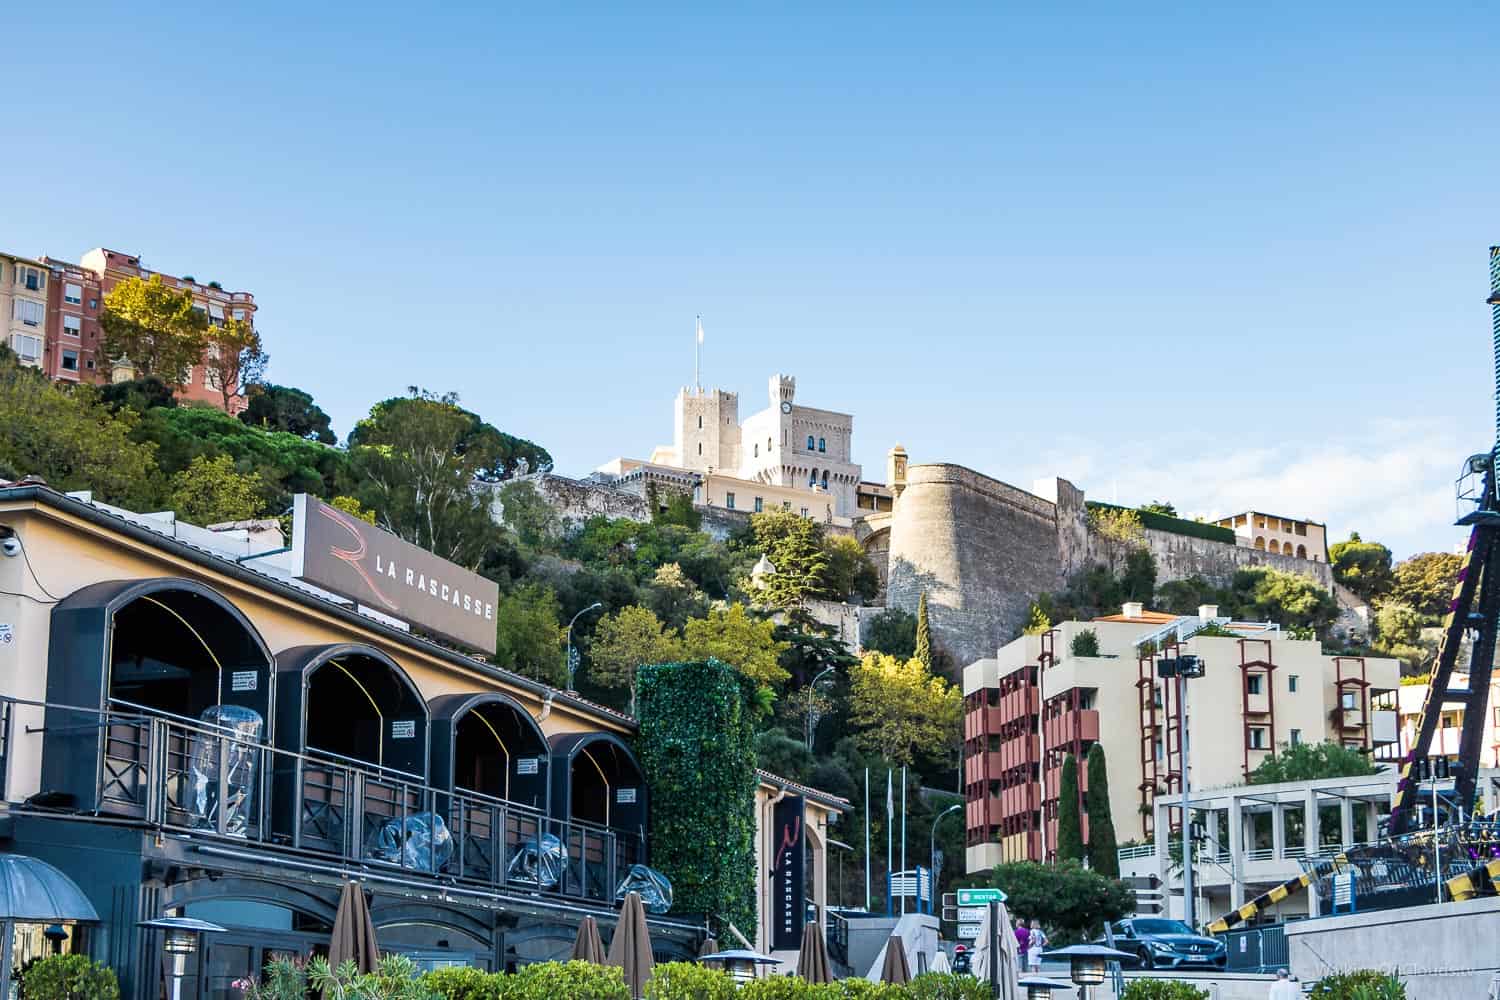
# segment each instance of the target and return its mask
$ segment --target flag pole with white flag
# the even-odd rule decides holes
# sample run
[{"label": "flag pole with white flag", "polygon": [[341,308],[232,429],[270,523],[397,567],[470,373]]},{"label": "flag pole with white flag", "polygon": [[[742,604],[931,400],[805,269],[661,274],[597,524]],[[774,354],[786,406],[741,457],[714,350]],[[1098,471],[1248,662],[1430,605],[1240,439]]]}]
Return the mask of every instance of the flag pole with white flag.
[{"label": "flag pole with white flag", "polygon": [[894,809],[892,771],[888,767],[887,797],[886,801],[887,813],[887,907],[887,914],[891,915],[894,911],[894,901],[892,897],[894,866],[893,853]]},{"label": "flag pole with white flag", "polygon": [[700,373],[701,347],[704,338],[700,315],[696,319],[695,362],[695,374],[694,383],[695,387],[701,394],[701,377]]},{"label": "flag pole with white flag", "polygon": [[869,801],[869,768],[865,767],[864,778],[865,846],[865,886],[866,912],[870,909],[872,901],[871,888],[871,856],[870,823],[871,805]]}]

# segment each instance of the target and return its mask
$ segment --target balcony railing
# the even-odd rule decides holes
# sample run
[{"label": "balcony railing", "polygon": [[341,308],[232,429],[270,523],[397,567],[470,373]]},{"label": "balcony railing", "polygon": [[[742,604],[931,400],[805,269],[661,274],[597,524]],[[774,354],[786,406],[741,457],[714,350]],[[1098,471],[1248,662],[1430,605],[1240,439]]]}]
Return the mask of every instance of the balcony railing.
[{"label": "balcony railing", "polygon": [[[219,839],[450,879],[487,889],[506,889],[608,903],[630,865],[647,861],[641,835],[578,821],[556,819],[529,807],[466,790],[443,790],[424,784],[420,777],[318,752],[295,753],[245,739],[241,732],[115,707],[109,711],[72,710],[94,719],[53,731],[48,739],[104,737],[96,790],[97,811],[137,819],[154,828]],[[11,702],[0,699],[0,779],[10,755]],[[433,830],[446,829],[452,850],[434,849]]]}]

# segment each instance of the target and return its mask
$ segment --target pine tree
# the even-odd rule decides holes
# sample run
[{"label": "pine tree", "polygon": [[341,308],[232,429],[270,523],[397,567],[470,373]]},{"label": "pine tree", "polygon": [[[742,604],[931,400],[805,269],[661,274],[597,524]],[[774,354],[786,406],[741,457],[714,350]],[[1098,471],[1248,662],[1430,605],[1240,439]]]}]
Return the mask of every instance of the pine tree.
[{"label": "pine tree", "polygon": [[917,616],[915,658],[921,661],[928,671],[933,670],[934,661],[928,612],[928,605],[927,594],[924,590],[919,597]]},{"label": "pine tree", "polygon": [[1079,810],[1079,790],[1076,760],[1072,754],[1067,754],[1063,763],[1059,789],[1058,826],[1056,857],[1059,862],[1070,860],[1082,861],[1085,855]]},{"label": "pine tree", "polygon": [[1087,781],[1086,804],[1089,821],[1088,853],[1090,868],[1113,879],[1119,877],[1119,869],[1116,837],[1112,822],[1105,759],[1102,745],[1096,743],[1087,754]]}]

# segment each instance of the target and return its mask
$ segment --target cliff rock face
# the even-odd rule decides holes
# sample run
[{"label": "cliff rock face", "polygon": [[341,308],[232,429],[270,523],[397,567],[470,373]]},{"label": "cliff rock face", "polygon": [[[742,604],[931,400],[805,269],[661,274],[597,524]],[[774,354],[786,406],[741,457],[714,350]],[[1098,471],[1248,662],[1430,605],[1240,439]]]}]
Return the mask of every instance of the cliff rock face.
[{"label": "cliff rock face", "polygon": [[[1038,594],[1060,588],[1073,574],[1091,564],[1110,562],[1106,544],[1088,531],[1084,492],[1066,480],[1056,479],[1039,488],[1052,495],[1045,498],[954,464],[911,465],[907,485],[889,519],[886,604],[914,612],[922,591],[928,594],[930,620],[937,645],[953,658],[955,670],[981,657],[990,656],[1025,625],[1030,604]],[[1162,530],[1146,529],[1145,540],[1158,565],[1158,583],[1197,575],[1223,585],[1240,568],[1259,564],[1308,576],[1332,590],[1330,565]]]}]

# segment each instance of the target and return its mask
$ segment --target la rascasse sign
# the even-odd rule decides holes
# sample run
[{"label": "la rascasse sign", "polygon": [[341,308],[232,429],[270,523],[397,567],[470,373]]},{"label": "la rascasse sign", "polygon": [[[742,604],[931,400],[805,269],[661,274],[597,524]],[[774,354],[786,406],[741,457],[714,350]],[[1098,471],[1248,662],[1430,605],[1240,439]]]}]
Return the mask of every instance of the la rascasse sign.
[{"label": "la rascasse sign", "polygon": [[295,497],[291,571],[297,578],[403,620],[419,628],[486,653],[493,653],[496,647],[495,608],[499,597],[497,584],[403,540],[356,517],[304,494]]}]

